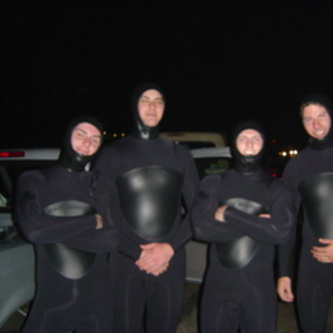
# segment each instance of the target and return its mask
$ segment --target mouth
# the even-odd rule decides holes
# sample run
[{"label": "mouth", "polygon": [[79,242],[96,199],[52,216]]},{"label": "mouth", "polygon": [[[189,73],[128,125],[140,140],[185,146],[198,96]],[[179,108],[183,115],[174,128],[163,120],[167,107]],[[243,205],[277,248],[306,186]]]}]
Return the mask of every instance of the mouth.
[{"label": "mouth", "polygon": [[323,130],[317,130],[313,132],[313,135],[318,138],[323,138],[325,135],[325,131]]},{"label": "mouth", "polygon": [[89,155],[89,151],[77,148],[76,150],[80,155],[87,156]]}]

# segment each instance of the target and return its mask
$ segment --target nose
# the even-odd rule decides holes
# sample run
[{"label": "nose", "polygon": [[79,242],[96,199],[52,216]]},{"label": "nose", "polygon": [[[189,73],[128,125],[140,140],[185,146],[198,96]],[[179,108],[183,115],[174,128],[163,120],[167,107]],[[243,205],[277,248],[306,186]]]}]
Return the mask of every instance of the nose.
[{"label": "nose", "polygon": [[249,139],[246,141],[246,146],[250,148],[252,148],[253,144],[253,140]]},{"label": "nose", "polygon": [[90,146],[91,144],[91,139],[89,138],[85,138],[83,141],[83,145],[86,146]]},{"label": "nose", "polygon": [[316,119],[314,119],[313,122],[313,126],[314,128],[318,128],[320,125],[320,121]]},{"label": "nose", "polygon": [[155,102],[154,101],[150,101],[149,104],[149,109],[154,110],[156,106]]}]

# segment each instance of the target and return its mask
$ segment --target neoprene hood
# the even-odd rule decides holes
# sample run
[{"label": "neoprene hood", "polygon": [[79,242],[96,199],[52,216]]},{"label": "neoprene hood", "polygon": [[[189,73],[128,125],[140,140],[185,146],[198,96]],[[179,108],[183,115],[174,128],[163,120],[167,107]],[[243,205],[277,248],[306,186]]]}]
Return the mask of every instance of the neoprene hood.
[{"label": "neoprene hood", "polygon": [[88,123],[96,127],[100,131],[102,136],[103,131],[103,127],[101,123],[97,118],[90,116],[78,116],[77,118],[73,119],[67,128],[64,136],[63,143],[63,147],[59,159],[59,163],[68,170],[73,171],[79,172],[84,171],[87,164],[93,160],[97,153],[87,156],[76,153],[72,147],[71,141],[72,133],[75,127],[81,123]]}]

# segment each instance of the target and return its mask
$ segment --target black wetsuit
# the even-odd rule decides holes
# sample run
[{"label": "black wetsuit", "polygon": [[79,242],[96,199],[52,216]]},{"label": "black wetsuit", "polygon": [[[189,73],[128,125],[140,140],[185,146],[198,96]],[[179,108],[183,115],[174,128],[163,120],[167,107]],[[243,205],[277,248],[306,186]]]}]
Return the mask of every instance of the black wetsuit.
[{"label": "black wetsuit", "polygon": [[[250,177],[239,173],[233,169],[223,174],[206,177],[201,183],[192,211],[195,238],[210,243],[209,265],[205,276],[201,308],[201,327],[203,333],[236,332],[240,328],[242,333],[275,333],[277,302],[273,272],[273,265],[275,249],[274,245],[285,240],[288,235],[292,224],[290,203],[291,199],[290,193],[283,182],[279,180],[273,180],[264,173],[255,174]],[[232,198],[241,198],[260,204],[267,213],[271,214],[271,218],[261,218],[230,207],[225,212],[225,223],[215,220],[214,215],[217,208]],[[237,245],[231,243],[238,239],[246,235],[256,242],[243,252],[234,258]]]},{"label": "black wetsuit", "polygon": [[[94,208],[101,213],[98,207],[102,207],[106,199],[103,194],[100,180],[94,178],[91,172],[70,172],[58,165],[43,171],[28,171],[19,178],[16,208],[19,228],[25,237],[34,244],[36,249],[37,291],[30,314],[22,332],[37,333],[67,333],[71,330],[78,329],[74,332],[101,333],[108,333],[112,331],[112,297],[106,253],[116,247],[116,234],[112,228],[107,228],[96,230],[95,212],[81,213],[81,205]],[[78,205],[78,215],[73,217],[63,216],[62,207],[66,202],[73,206]],[[55,207],[54,214],[48,213],[46,208],[55,203],[60,203],[59,208]],[[102,216],[107,220],[105,211]],[[74,265],[78,264],[75,270]]]},{"label": "black wetsuit", "polygon": [[[324,333],[326,328],[327,316],[333,289],[333,263],[320,263],[312,255],[310,251],[313,246],[323,246],[318,241],[311,227],[306,213],[304,213],[301,222],[301,246],[298,270],[297,289],[296,293],[297,305],[301,328],[302,333]],[[323,149],[314,149],[308,146],[297,156],[289,161],[285,168],[283,176],[290,185],[292,189],[297,207],[299,208],[301,203],[301,197],[298,188],[302,181],[313,176],[327,172],[333,172],[333,146]],[[291,255],[292,244],[290,243],[282,247],[281,260],[280,276],[290,276],[288,261]]]},{"label": "black wetsuit", "polygon": [[[209,258],[208,265],[205,275],[200,314],[201,322],[201,329],[203,333],[234,333],[238,332],[247,333],[274,333],[276,324],[277,302],[274,279],[274,269],[275,245],[286,240],[294,222],[293,218],[291,193],[283,181],[274,179],[264,172],[261,163],[264,152],[264,134],[260,125],[253,121],[242,121],[234,128],[231,140],[232,168],[225,173],[205,177],[201,182],[191,213],[194,229],[194,238],[209,243]],[[223,214],[222,221],[215,219],[216,210],[223,206],[227,207]],[[264,215],[260,214],[269,214],[270,218]],[[243,155],[241,151],[248,153]]]},{"label": "black wetsuit", "polygon": [[[162,201],[162,206],[171,203],[176,203],[175,215],[167,229],[163,231],[156,230],[160,236],[147,239],[144,235],[140,235],[140,228],[133,227],[127,217],[131,209],[126,210],[127,203],[119,202],[114,210],[117,214],[114,220],[122,235],[119,253],[111,254],[111,270],[115,292],[115,314],[116,332],[127,333],[141,332],[144,316],[146,332],[175,332],[181,311],[183,292],[185,281],[185,256],[184,245],[191,237],[191,230],[188,216],[182,216],[182,196],[185,209],[190,209],[198,182],[197,170],[190,154],[185,148],[160,138],[147,140],[130,135],[124,139],[104,148],[97,159],[94,168],[114,179],[114,184],[125,175],[135,171],[152,172],[155,168],[175,172],[180,176],[180,188],[177,194]],[[140,270],[135,264],[141,253],[140,244],[146,244],[153,241],[169,243],[175,251],[168,268],[166,272],[157,277]],[[158,180],[148,175],[147,181],[154,187]],[[119,189],[115,185],[112,190],[119,197]],[[128,200],[133,196],[129,195]],[[140,210],[140,206],[135,208]]]},{"label": "black wetsuit", "polygon": [[[17,224],[24,237],[36,246],[36,279],[37,285],[35,298],[22,333],[67,333],[71,331],[82,333],[110,333],[112,329],[113,304],[107,257],[107,253],[117,248],[119,236],[112,225],[106,189],[108,181],[95,173],[86,171],[87,166],[95,155],[81,155],[72,148],[72,138],[74,131],[79,124],[88,123],[92,125],[102,133],[102,126],[97,119],[87,116],[79,116],[71,122],[64,136],[64,145],[59,159],[53,166],[39,170],[27,171],[19,177],[17,188],[15,211]],[[89,144],[90,133],[80,129],[80,139],[85,138],[84,144]],[[96,213],[103,218],[103,228],[97,230]],[[94,134],[94,141],[98,140]]]}]

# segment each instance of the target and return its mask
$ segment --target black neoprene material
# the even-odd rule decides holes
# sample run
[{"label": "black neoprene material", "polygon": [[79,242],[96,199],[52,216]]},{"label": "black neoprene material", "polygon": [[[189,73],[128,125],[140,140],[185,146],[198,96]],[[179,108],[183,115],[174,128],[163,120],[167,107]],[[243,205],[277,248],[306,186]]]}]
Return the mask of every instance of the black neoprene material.
[{"label": "black neoprene material", "polygon": [[64,277],[68,279],[79,279],[85,276],[90,270],[95,260],[95,254],[70,247],[66,245],[59,243],[53,243],[44,245],[46,250],[49,255],[50,259],[58,273]]},{"label": "black neoprene material", "polygon": [[182,183],[182,176],[178,171],[157,165],[137,168],[129,171],[117,178],[117,187],[121,205],[126,220],[137,234],[144,239],[148,241],[157,241],[166,237],[172,228],[177,213],[180,196],[180,191]]},{"label": "black neoprene material", "polygon": [[[233,169],[221,175],[208,176],[201,183],[191,214],[194,227],[194,234],[196,239],[210,244],[209,257],[204,283],[202,300],[200,308],[201,333],[236,332],[238,328],[247,333],[275,333],[275,325],[277,305],[273,267],[275,252],[275,244],[285,241],[293,224],[292,202],[291,195],[283,181],[270,179],[263,173],[260,180],[240,174]],[[221,263],[216,244],[233,242],[237,246],[237,241],[246,236],[260,244],[250,261],[245,265],[230,267]],[[268,209],[272,218],[263,218],[243,212],[230,206],[225,212],[225,222],[216,221],[214,217],[216,209],[230,198],[239,197],[259,203]],[[225,255],[232,258],[231,253]],[[238,248],[228,248],[233,251]]]},{"label": "black neoprene material", "polygon": [[153,127],[146,126],[142,121],[139,115],[138,110],[138,101],[141,96],[145,91],[153,89],[159,91],[164,99],[164,94],[161,88],[157,84],[150,82],[143,82],[134,89],[131,99],[131,107],[132,113],[134,120],[134,126],[132,134],[135,137],[147,140],[152,140],[157,138],[159,134],[159,123],[157,126]]},{"label": "black neoprene material", "polygon": [[313,177],[306,179],[300,183],[299,189],[310,226],[317,238],[333,239],[333,172],[328,173],[322,173]]},{"label": "black neoprene material", "polygon": [[65,132],[63,142],[62,148],[59,160],[59,163],[65,168],[71,171],[80,172],[84,171],[87,164],[92,162],[95,157],[97,153],[87,156],[78,153],[72,148],[71,141],[72,134],[74,129],[81,123],[88,123],[96,127],[100,131],[101,135],[101,142],[103,138],[103,127],[99,120],[94,117],[90,116],[81,115],[71,121]]},{"label": "black neoprene material", "polygon": [[262,128],[260,124],[254,121],[250,120],[246,120],[241,122],[236,125],[234,129],[232,134],[230,147],[232,156],[232,167],[240,173],[249,175],[257,173],[262,169],[262,160],[264,153],[264,149],[265,143],[260,151],[257,155],[253,156],[246,156],[241,154],[238,150],[236,143],[237,138],[240,133],[245,130],[249,129],[256,130],[261,135],[264,141],[264,133]]},{"label": "black neoprene material", "polygon": [[[325,173],[329,173],[333,172],[333,147],[329,147],[325,149],[313,149],[311,145],[304,149],[294,158],[290,159],[285,168],[283,176],[290,185],[293,192],[295,204],[298,209],[302,209],[300,224],[300,228],[302,243],[300,248],[296,248],[299,253],[299,261],[296,262],[298,280],[292,283],[298,287],[294,291],[297,298],[296,302],[300,320],[301,332],[307,332],[324,333],[326,329],[327,316],[333,290],[333,263],[320,263],[312,256],[311,251],[313,246],[324,246],[318,242],[310,223],[308,214],[301,205],[302,201],[298,186],[305,180]],[[293,252],[297,243],[295,243],[295,237],[291,237],[289,241],[282,246],[279,246],[280,276],[294,276],[292,271],[290,271],[290,263],[293,259]]]},{"label": "black neoprene material", "polygon": [[[191,212],[193,224],[194,236],[197,240],[207,242],[209,246],[209,254],[208,265],[205,276],[200,311],[200,333],[235,333],[240,331],[244,333],[274,333],[276,328],[277,301],[275,289],[274,272],[275,245],[286,240],[294,223],[293,214],[292,198],[287,186],[282,180],[273,179],[263,171],[260,163],[262,151],[250,161],[243,158],[238,151],[235,143],[238,133],[245,129],[258,129],[257,124],[246,125],[242,124],[236,128],[232,143],[234,164],[232,169],[224,173],[205,177],[201,182]],[[215,219],[216,209],[227,205],[222,221]],[[270,216],[258,216],[264,213]]]},{"label": "black neoprene material", "polygon": [[[232,268],[241,268],[247,265],[255,256],[261,248],[261,244],[250,237],[245,235],[234,240],[217,244],[217,254],[220,261],[225,267]],[[259,216],[259,214],[268,213],[267,208],[256,202],[249,200],[241,198],[232,198],[225,201],[224,204],[228,206],[233,207],[248,214],[255,215]]]},{"label": "black neoprene material", "polygon": [[[67,333],[72,330],[78,333],[111,333],[113,323],[113,299],[109,276],[109,269],[107,261],[107,253],[115,250],[118,244],[118,235],[115,229],[111,224],[112,220],[108,206],[110,201],[107,197],[108,180],[92,172],[78,170],[84,170],[85,166],[80,164],[80,168],[76,168],[78,162],[68,158],[64,158],[68,163],[63,164],[61,159],[53,165],[45,169],[26,171],[19,177],[16,194],[15,216],[18,228],[26,240],[34,244],[36,255],[36,294],[27,319],[21,332],[26,333]],[[96,212],[101,215],[104,225],[102,229],[97,230]],[[66,144],[71,144],[67,137]],[[67,156],[65,151],[62,156]]]},{"label": "black neoprene material", "polygon": [[53,203],[43,208],[43,212],[45,215],[63,217],[73,217],[82,216],[90,214],[95,214],[97,213],[96,209],[92,206],[87,204],[87,203],[76,200],[68,200],[66,201],[62,201]]},{"label": "black neoprene material", "polygon": [[[116,332],[129,333],[141,333],[143,320],[146,332],[175,332],[181,311],[185,277],[185,256],[184,245],[191,237],[191,231],[188,211],[191,206],[198,183],[198,174],[192,158],[188,150],[181,146],[177,146],[170,142],[160,138],[149,140],[142,139],[135,136],[129,136],[111,145],[104,147],[96,161],[94,169],[114,180],[114,185],[119,177],[138,168],[149,170],[151,166],[159,166],[175,172],[181,175],[182,179],[180,190],[178,195],[176,215],[168,232],[158,240],[170,244],[175,251],[167,271],[157,277],[139,270],[135,263],[141,253],[140,245],[150,242],[135,232],[126,219],[126,215],[119,202],[110,208],[114,215],[114,220],[122,234],[119,252],[111,256],[111,262],[112,280],[115,286],[116,299],[115,304]],[[111,188],[112,196],[119,199],[117,186]],[[143,319],[143,313],[146,309],[147,317]]]}]

